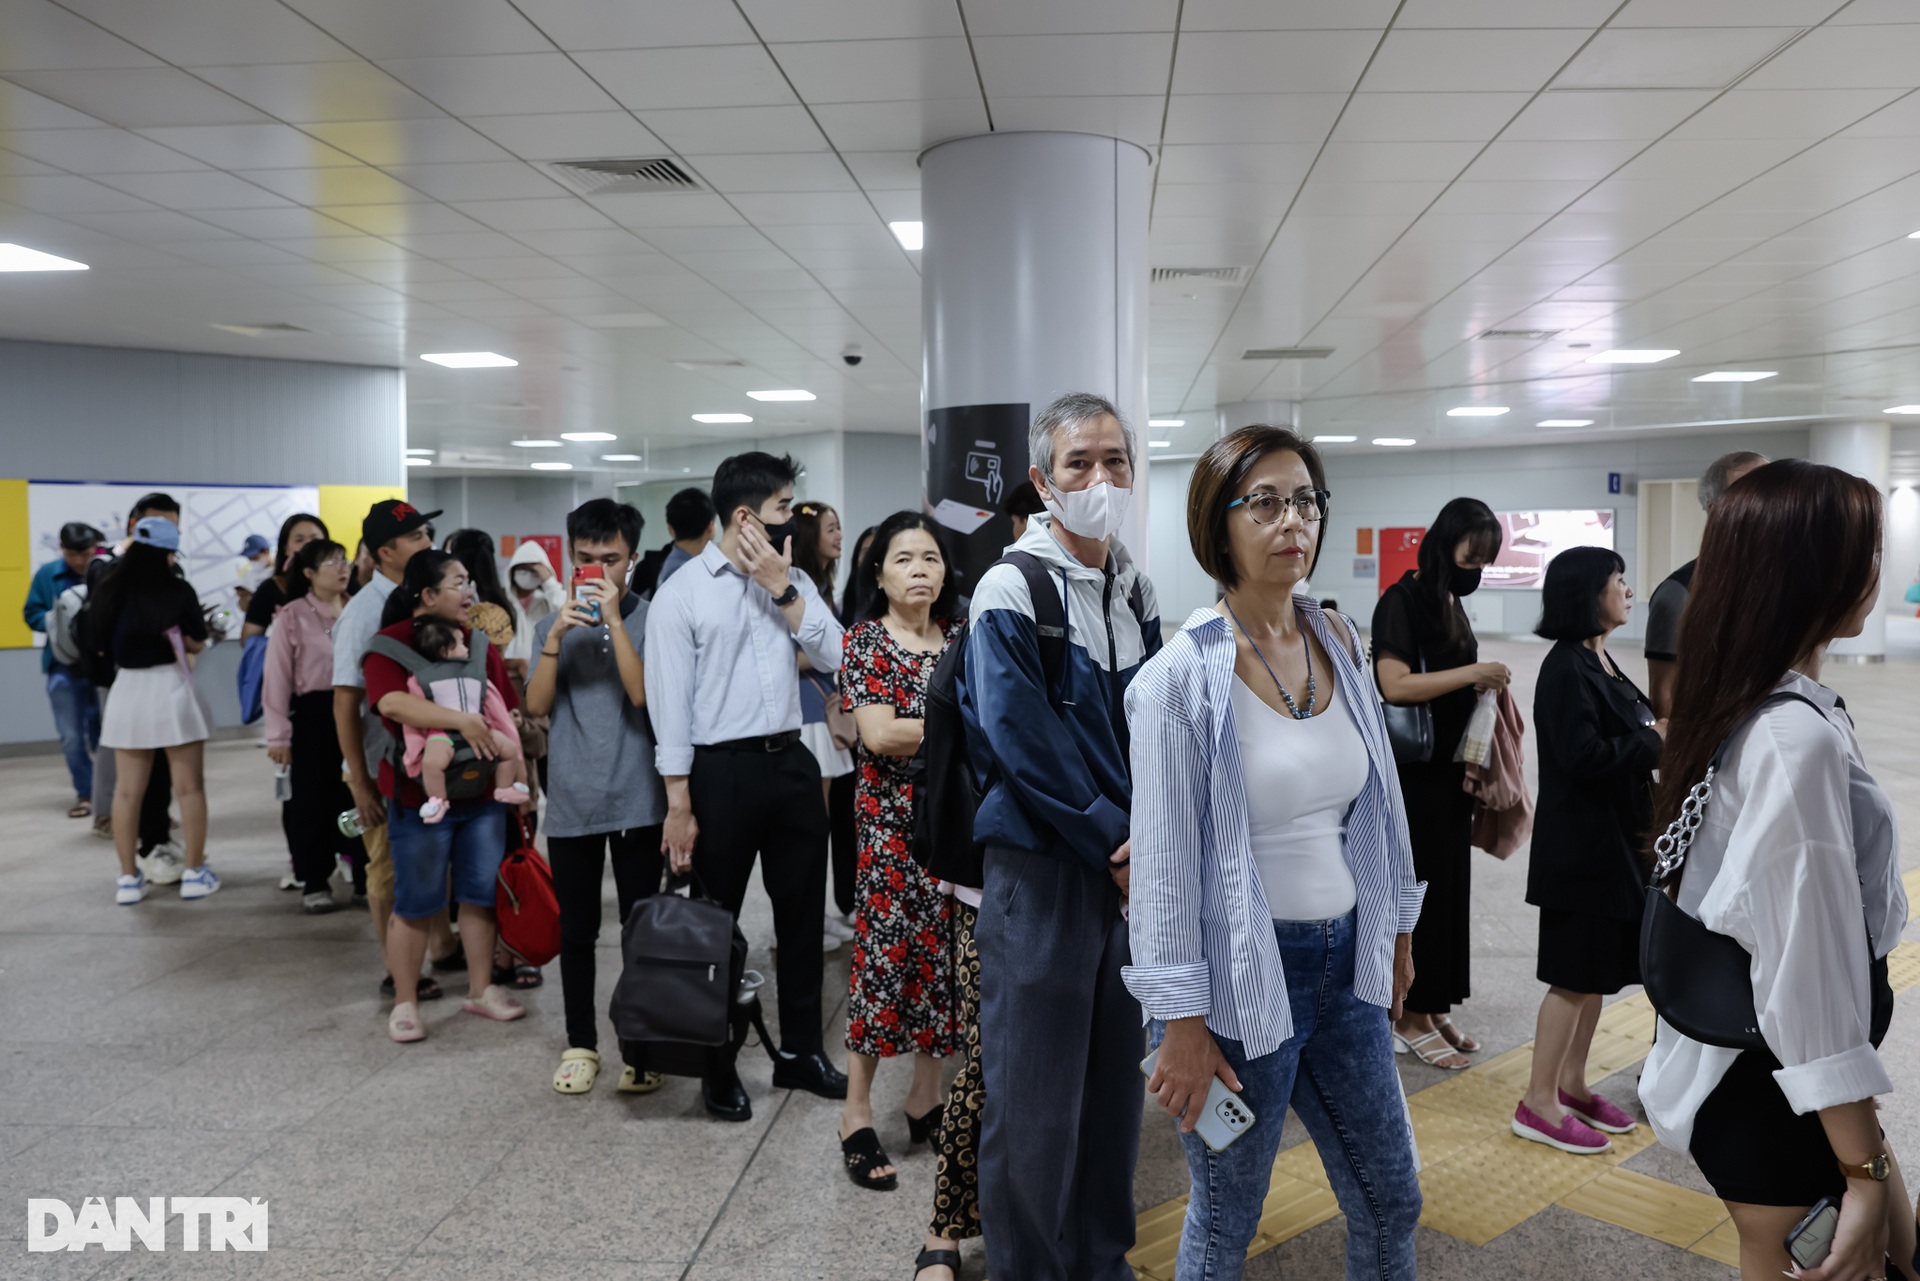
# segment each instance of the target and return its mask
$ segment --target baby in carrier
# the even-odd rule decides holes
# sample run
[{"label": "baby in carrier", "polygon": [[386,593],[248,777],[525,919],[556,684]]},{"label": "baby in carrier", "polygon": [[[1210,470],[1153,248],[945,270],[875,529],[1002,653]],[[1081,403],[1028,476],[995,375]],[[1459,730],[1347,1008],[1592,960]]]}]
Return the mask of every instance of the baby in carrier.
[{"label": "baby in carrier", "polygon": [[[431,679],[431,687],[423,689],[417,677],[408,676],[408,692],[455,711],[481,714],[490,727],[495,759],[492,799],[515,805],[530,799],[518,733],[500,693],[486,680],[465,676]],[[449,810],[448,768],[455,763],[457,749],[449,730],[417,728],[403,725],[405,744],[404,767],[409,776],[419,779],[428,797],[420,812],[423,823],[440,823]],[[458,662],[469,657],[469,648],[460,628],[440,618],[423,616],[415,618],[411,645],[418,654],[434,662]]]}]

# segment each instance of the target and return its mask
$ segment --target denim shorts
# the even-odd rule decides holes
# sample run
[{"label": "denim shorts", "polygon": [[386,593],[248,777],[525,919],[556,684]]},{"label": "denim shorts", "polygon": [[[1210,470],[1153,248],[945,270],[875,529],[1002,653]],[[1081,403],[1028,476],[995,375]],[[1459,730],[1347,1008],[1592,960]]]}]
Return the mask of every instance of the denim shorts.
[{"label": "denim shorts", "polygon": [[505,852],[505,805],[490,800],[476,803],[453,805],[443,821],[429,826],[421,820],[419,808],[393,805],[388,812],[394,882],[394,914],[409,920],[425,919],[447,909],[449,874],[451,869],[453,898],[460,903],[491,909],[496,903],[496,877]]}]

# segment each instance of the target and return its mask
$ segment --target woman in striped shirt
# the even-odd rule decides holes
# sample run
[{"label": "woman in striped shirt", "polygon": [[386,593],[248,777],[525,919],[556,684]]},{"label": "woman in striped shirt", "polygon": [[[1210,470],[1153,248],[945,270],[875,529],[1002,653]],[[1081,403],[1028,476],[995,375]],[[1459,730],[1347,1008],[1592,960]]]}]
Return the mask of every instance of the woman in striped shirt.
[{"label": "woman in striped shirt", "polygon": [[[1147,1088],[1179,1123],[1193,1186],[1176,1269],[1180,1280],[1237,1277],[1262,1211],[1286,1110],[1297,1111],[1317,1146],[1348,1223],[1347,1275],[1378,1278],[1414,1276],[1413,1230],[1421,1208],[1411,1133],[1392,1054],[1389,1025],[1413,979],[1410,938],[1425,888],[1415,881],[1405,818],[1380,704],[1351,623],[1296,592],[1316,562],[1329,498],[1318,453],[1289,429],[1251,425],[1218,441],[1198,460],[1188,495],[1188,533],[1197,560],[1226,590],[1217,607],[1195,611],[1177,637],[1144,666],[1127,693],[1133,780],[1129,987],[1151,1020],[1158,1056]],[[1254,1119],[1231,1146],[1216,1151],[1195,1132],[1216,1076]]]}]

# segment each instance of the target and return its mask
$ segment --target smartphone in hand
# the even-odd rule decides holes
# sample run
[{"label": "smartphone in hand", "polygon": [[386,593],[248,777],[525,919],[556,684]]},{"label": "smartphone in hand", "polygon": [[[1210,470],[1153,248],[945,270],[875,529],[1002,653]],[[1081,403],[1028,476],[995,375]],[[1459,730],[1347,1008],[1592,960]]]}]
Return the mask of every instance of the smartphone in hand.
[{"label": "smartphone in hand", "polygon": [[[1194,1130],[1212,1151],[1223,1151],[1255,1124],[1256,1116],[1217,1075],[1211,1079],[1206,1100]],[[1141,1073],[1150,1080],[1157,1065],[1157,1049],[1140,1064]]]},{"label": "smartphone in hand", "polygon": [[581,602],[591,616],[593,622],[597,624],[601,621],[598,601],[592,593],[583,593],[582,587],[588,583],[604,586],[604,571],[600,565],[578,567],[575,572],[574,589],[574,599]]},{"label": "smartphone in hand", "polygon": [[1840,1198],[1829,1195],[1815,1203],[1804,1218],[1791,1230],[1785,1240],[1786,1249],[1796,1265],[1801,1268],[1813,1268],[1823,1262],[1831,1251],[1839,1216]]}]

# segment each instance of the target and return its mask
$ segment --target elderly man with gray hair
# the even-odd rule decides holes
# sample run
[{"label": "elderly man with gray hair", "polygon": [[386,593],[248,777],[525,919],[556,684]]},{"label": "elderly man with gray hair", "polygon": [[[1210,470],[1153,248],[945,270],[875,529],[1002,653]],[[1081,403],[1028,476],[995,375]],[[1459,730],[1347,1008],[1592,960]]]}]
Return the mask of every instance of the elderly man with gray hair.
[{"label": "elderly man with gray hair", "polygon": [[[1697,561],[1690,561],[1674,571],[1656,587],[1649,602],[1645,652],[1649,673],[1649,701],[1656,717],[1668,717],[1676,668],[1680,622],[1689,594]],[[1764,454],[1742,450],[1725,454],[1711,462],[1698,483],[1697,494],[1702,509],[1710,513],[1715,502],[1734,482],[1770,461]]]},{"label": "elderly man with gray hair", "polygon": [[[1121,979],[1130,957],[1126,919],[1132,793],[1123,698],[1128,682],[1162,642],[1154,589],[1117,539],[1134,487],[1134,440],[1112,402],[1076,392],[1042,409],[1030,430],[1030,479],[1046,510],[977,584],[958,693],[983,794],[973,833],[985,850],[976,934],[981,976],[980,1032],[985,1096],[978,1167],[980,1211],[990,1275],[1000,1281],[1131,1281],[1125,1254],[1135,1241],[1132,1184],[1142,1114],[1139,1063],[1145,1052],[1140,1009]],[[923,1281],[958,1262],[922,1255]]]}]

